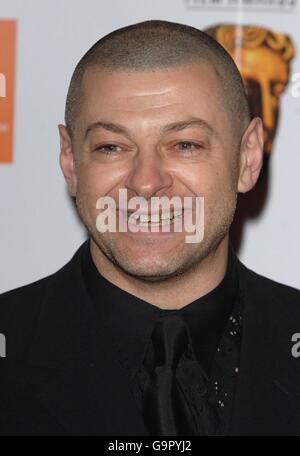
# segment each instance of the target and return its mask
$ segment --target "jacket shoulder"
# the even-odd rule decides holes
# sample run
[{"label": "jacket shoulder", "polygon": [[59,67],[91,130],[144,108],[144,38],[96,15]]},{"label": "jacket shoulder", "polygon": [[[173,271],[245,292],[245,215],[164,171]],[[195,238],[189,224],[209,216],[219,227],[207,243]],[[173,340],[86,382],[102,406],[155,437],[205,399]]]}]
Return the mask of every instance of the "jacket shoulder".
[{"label": "jacket shoulder", "polygon": [[16,341],[18,346],[17,352],[23,351],[22,347],[27,345],[26,340],[30,343],[30,338],[33,334],[38,319],[41,312],[43,303],[48,297],[53,295],[55,300],[59,299],[58,290],[65,290],[70,279],[70,273],[73,265],[78,263],[79,259],[79,249],[68,262],[55,272],[45,277],[33,282],[5,292],[0,295],[0,333],[6,337],[8,346],[10,338]]},{"label": "jacket shoulder", "polygon": [[13,289],[0,294],[0,318],[1,326],[8,319],[20,313],[25,316],[32,312],[40,306],[42,297],[49,282],[55,273],[48,276],[28,284]]},{"label": "jacket shoulder", "polygon": [[4,318],[6,314],[10,314],[16,310],[22,312],[22,310],[30,311],[30,308],[41,305],[41,300],[47,291],[49,286],[65,278],[68,272],[72,267],[72,265],[77,264],[80,260],[80,255],[85,243],[83,243],[68,262],[56,271],[49,275],[33,282],[13,289],[0,294],[0,317]]},{"label": "jacket shoulder", "polygon": [[283,308],[286,310],[296,312],[296,315],[300,317],[300,290],[296,288],[274,280],[258,273],[247,267],[238,258],[238,265],[244,291],[248,296],[253,298],[252,302],[264,302],[267,307],[271,306],[273,311],[277,309]]},{"label": "jacket shoulder", "polygon": [[6,351],[17,353],[22,358],[30,342],[40,311],[43,299],[50,280],[53,275],[50,275],[34,282],[14,289],[6,292],[0,295],[0,332],[5,339],[6,347]]}]

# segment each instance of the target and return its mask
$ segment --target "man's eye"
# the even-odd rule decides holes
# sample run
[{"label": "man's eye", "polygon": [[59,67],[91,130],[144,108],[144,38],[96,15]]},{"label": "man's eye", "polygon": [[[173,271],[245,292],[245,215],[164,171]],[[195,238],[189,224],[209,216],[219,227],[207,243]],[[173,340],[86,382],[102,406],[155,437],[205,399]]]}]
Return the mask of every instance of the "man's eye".
[{"label": "man's eye", "polygon": [[107,154],[114,152],[117,152],[116,148],[120,147],[114,144],[103,144],[105,145],[98,146],[93,150],[97,151],[104,152]]},{"label": "man's eye", "polygon": [[184,142],[180,142],[176,144],[176,148],[177,147],[182,151],[191,151],[191,152],[195,150],[201,149],[202,147],[201,145],[193,142],[185,141]]}]

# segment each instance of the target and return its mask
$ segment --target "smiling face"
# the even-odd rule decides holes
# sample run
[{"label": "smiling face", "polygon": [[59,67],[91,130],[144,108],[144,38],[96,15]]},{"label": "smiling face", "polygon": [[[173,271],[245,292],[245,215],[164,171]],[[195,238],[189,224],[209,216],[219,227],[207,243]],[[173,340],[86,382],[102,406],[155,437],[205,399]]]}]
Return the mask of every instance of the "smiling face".
[{"label": "smiling face", "polygon": [[[78,211],[92,238],[92,248],[131,275],[150,280],[163,279],[188,270],[212,253],[226,238],[235,211],[239,177],[239,157],[236,138],[228,115],[223,106],[218,80],[213,68],[205,64],[196,64],[152,71],[136,72],[115,71],[110,73],[92,67],[86,71],[83,81],[83,103],[76,124],[75,134],[71,142],[64,127],[60,126],[62,150],[61,165],[71,193],[75,196]],[[156,233],[109,232],[99,233],[96,227],[96,219],[99,213],[95,203],[99,197],[110,196],[118,203],[119,189],[126,189],[128,197],[138,196],[146,198],[166,196],[170,198],[177,196],[183,201],[184,197],[204,196],[204,239],[199,243],[185,243],[186,232]]]}]

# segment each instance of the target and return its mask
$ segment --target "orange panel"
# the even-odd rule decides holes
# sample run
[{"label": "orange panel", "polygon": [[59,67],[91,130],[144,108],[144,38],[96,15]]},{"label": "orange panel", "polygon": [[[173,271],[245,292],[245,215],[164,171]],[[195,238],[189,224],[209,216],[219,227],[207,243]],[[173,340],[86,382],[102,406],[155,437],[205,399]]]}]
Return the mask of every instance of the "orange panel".
[{"label": "orange panel", "polygon": [[0,20],[0,163],[11,163],[13,160],[13,144],[14,122],[14,106],[15,84],[15,72],[16,50],[16,20]]}]

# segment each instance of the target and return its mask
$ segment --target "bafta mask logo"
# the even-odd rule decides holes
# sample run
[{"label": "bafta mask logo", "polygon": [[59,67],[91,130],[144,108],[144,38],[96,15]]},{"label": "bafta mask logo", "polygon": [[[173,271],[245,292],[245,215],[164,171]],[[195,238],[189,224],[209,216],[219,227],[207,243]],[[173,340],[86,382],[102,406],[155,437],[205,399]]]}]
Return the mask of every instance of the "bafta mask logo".
[{"label": "bafta mask logo", "polygon": [[227,51],[233,58],[242,76],[248,96],[250,108],[253,116],[261,116],[264,126],[264,140],[265,142],[264,151],[267,156],[271,154],[279,117],[279,104],[280,96],[283,92],[289,80],[290,70],[290,63],[295,54],[295,49],[292,41],[288,35],[275,32],[262,27],[231,24],[224,25],[220,24],[203,30],[208,34],[218,41]]}]

